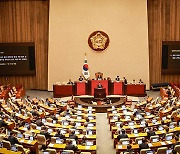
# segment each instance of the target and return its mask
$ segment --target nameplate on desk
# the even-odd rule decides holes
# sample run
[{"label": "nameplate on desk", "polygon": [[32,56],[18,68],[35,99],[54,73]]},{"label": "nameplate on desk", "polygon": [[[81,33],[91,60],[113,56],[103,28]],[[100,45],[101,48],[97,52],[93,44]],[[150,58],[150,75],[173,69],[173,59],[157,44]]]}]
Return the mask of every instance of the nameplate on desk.
[{"label": "nameplate on desk", "polygon": [[140,136],[138,134],[134,134],[135,138],[136,137]]},{"label": "nameplate on desk", "polygon": [[25,127],[22,129],[26,131],[28,129]]},{"label": "nameplate on desk", "polygon": [[118,149],[122,149],[122,145],[118,145]]},{"label": "nameplate on desk", "polygon": [[90,146],[86,146],[86,149],[90,149]]}]

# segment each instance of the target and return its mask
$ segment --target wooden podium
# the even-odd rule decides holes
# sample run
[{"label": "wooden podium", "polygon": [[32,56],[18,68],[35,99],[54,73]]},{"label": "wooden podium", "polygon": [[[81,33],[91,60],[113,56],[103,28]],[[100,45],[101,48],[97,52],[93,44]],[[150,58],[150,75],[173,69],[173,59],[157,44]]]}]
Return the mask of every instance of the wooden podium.
[{"label": "wooden podium", "polygon": [[101,99],[99,100],[106,98],[106,89],[104,88],[95,88],[94,91],[94,98],[97,99]]}]

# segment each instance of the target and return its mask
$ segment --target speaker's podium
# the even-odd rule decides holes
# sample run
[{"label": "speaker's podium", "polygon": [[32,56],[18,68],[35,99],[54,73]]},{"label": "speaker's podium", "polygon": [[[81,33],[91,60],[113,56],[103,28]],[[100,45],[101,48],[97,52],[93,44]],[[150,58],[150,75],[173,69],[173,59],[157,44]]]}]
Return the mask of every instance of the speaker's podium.
[{"label": "speaker's podium", "polygon": [[94,98],[98,100],[102,100],[106,98],[106,88],[94,88]]}]

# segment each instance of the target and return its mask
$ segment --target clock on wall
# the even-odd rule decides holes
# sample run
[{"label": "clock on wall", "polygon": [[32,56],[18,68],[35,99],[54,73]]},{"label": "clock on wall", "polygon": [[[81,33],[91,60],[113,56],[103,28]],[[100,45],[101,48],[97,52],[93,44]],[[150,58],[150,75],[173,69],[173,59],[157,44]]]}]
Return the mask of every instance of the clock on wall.
[{"label": "clock on wall", "polygon": [[88,42],[89,46],[92,50],[100,52],[100,51],[104,51],[108,46],[110,41],[109,42],[109,37],[105,32],[101,31],[95,31],[89,35]]}]

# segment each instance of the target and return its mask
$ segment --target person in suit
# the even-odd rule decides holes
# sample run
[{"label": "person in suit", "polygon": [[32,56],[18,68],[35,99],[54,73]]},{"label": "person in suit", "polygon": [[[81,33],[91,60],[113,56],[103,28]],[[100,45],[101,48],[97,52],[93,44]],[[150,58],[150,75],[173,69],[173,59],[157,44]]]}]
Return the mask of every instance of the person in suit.
[{"label": "person in suit", "polygon": [[117,136],[118,141],[123,138],[128,138],[128,135],[127,135],[125,130],[123,128],[121,131],[122,133]]},{"label": "person in suit", "polygon": [[0,128],[3,127],[7,127],[8,124],[0,117]]},{"label": "person in suit", "polygon": [[76,152],[78,148],[74,145],[73,145],[71,140],[67,140],[67,144],[65,148],[65,150],[74,150],[72,151]]},{"label": "person in suit", "polygon": [[59,137],[61,139],[65,139],[65,135],[63,135],[60,130],[61,129],[58,129],[56,135],[55,133],[55,137]]},{"label": "person in suit", "polygon": [[73,132],[72,130],[69,136],[69,139],[73,139],[78,140],[77,134],[76,136],[74,129]]},{"label": "person in suit", "polygon": [[97,87],[98,89],[102,89],[103,87],[101,83],[99,82]]},{"label": "person in suit", "polygon": [[125,154],[127,152],[130,154],[134,154],[133,149],[132,151],[132,146],[131,145],[127,145],[127,150],[124,152],[122,153]]},{"label": "person in suit", "polygon": [[45,136],[46,140],[50,140],[51,138],[51,136],[49,132],[48,133],[48,128],[46,127],[41,127],[42,129],[43,130],[39,133]]},{"label": "person in suit", "polygon": [[150,139],[150,137],[156,135],[156,134],[153,129],[153,127],[151,127],[149,131],[148,130],[147,135],[148,139]]},{"label": "person in suit", "polygon": [[10,137],[9,135],[8,140],[11,144],[11,145],[20,144],[17,138],[16,139],[16,134],[14,132],[10,132]]},{"label": "person in suit", "polygon": [[123,76],[124,84],[127,84],[127,79],[124,77]]},{"label": "person in suit", "polygon": [[37,118],[36,122],[35,122],[37,126],[43,126],[44,124],[39,116],[38,118],[37,116]]},{"label": "person in suit", "polygon": [[142,149],[148,149],[149,147],[150,146],[146,143],[146,139],[144,138],[143,137],[142,142],[139,146],[140,152],[141,150]]},{"label": "person in suit", "polygon": [[73,84],[73,82],[71,80],[70,78],[67,84]]},{"label": "person in suit", "polygon": [[83,77],[81,75],[79,78],[79,81],[83,81]]},{"label": "person in suit", "polygon": [[118,75],[115,79],[116,81],[120,81],[120,77]]},{"label": "person in suit", "polygon": [[144,82],[140,79],[139,80],[138,84],[139,82],[140,84]]}]

